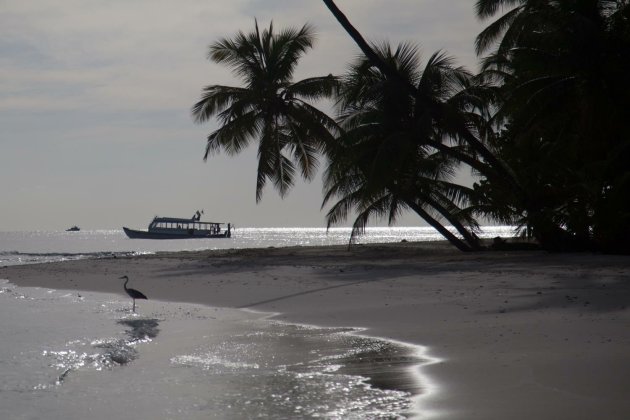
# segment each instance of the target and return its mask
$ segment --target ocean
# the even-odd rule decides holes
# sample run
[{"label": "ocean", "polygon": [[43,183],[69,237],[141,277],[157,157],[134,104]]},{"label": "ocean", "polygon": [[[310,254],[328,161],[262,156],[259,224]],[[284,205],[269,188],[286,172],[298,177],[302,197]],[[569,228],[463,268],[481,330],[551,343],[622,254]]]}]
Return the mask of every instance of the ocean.
[{"label": "ocean", "polygon": [[[84,230],[76,232],[56,231],[32,231],[0,232],[0,266],[50,262],[76,259],[148,254],[159,252],[186,251],[236,248],[257,248],[299,246],[348,245],[351,228],[332,228],[328,230],[324,228],[237,228],[230,239],[200,239],[154,240],[128,239],[121,229],[111,230]],[[357,238],[356,243],[386,243],[406,241],[436,241],[445,239],[431,227],[377,227],[367,229],[365,234]],[[479,237],[490,238],[500,236],[504,238],[513,236],[513,226],[484,226]]]},{"label": "ocean", "polygon": [[[0,419],[290,419],[313,418],[340,419],[393,419],[425,416],[421,402],[438,388],[423,373],[422,365],[437,362],[423,347],[364,335],[362,331],[351,328],[325,328],[274,321],[272,314],[171,302],[137,301],[137,314],[131,312],[129,299],[120,295],[35,288],[21,288],[0,278]],[[347,244],[350,230],[306,228],[237,229],[232,239],[152,241],[127,239],[122,232],[107,230],[71,232],[0,232],[0,266],[169,251],[281,246]],[[361,243],[436,240],[442,239],[428,228],[372,228],[360,239]],[[483,230],[487,237],[510,236],[511,228],[494,227]]]}]

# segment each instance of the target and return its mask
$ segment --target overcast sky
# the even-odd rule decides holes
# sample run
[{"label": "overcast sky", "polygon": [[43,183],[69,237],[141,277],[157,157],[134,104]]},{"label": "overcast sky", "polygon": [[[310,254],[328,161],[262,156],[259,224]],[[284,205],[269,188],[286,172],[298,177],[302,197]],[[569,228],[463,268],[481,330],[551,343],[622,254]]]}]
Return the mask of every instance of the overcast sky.
[{"label": "overcast sky", "polygon": [[[308,185],[300,181],[283,201],[269,184],[259,205],[255,201],[256,147],[236,158],[218,155],[203,163],[205,136],[215,128],[214,122],[196,126],[189,113],[205,84],[239,84],[227,69],[206,60],[207,46],[217,39],[253,29],[255,17],[263,27],[273,19],[276,28],[312,24],[318,33],[315,48],[302,60],[295,78],[341,73],[359,51],[320,0],[28,0],[0,0],[0,230],[58,230],[77,224],[84,229],[144,227],[154,215],[188,217],[198,209],[205,209],[205,220],[230,221],[241,227],[325,226],[325,212],[321,211],[321,176]],[[475,70],[473,39],[483,26],[473,15],[473,0],[337,0],[338,5],[368,40],[413,41],[421,46],[425,58],[439,48],[457,57],[459,63]],[[407,214],[398,225],[421,225],[417,216]]]}]

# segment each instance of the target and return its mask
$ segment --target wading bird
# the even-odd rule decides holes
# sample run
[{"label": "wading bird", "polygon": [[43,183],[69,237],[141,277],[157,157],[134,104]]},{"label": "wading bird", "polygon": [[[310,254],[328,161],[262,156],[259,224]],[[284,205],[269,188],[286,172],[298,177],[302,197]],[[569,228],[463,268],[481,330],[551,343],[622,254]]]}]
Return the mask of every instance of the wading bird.
[{"label": "wading bird", "polygon": [[127,288],[127,284],[129,280],[128,275],[123,275],[125,276],[120,277],[120,279],[126,279],[125,283],[124,284],[124,289],[129,296],[133,299],[133,311],[135,314],[135,300],[138,299],[143,299],[148,300],[148,298],[141,292],[135,289],[131,288]]}]

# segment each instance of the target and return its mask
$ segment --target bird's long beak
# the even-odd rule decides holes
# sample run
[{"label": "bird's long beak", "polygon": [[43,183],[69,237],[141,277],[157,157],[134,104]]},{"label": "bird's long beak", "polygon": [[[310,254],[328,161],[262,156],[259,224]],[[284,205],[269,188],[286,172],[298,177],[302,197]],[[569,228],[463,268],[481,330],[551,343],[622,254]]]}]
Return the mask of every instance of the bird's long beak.
[{"label": "bird's long beak", "polygon": [[125,279],[129,277],[125,275],[120,277],[118,278],[120,279]]}]

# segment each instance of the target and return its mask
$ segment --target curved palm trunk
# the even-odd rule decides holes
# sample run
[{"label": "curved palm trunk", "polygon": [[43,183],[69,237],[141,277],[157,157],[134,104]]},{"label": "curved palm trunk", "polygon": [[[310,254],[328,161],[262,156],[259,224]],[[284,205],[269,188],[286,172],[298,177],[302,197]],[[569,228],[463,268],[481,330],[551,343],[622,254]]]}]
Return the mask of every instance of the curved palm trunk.
[{"label": "curved palm trunk", "polygon": [[477,251],[481,250],[482,248],[479,242],[479,238],[471,232],[458,220],[443,206],[439,203],[429,197],[425,195],[418,196],[424,201],[430,205],[444,217],[462,236],[471,249]]},{"label": "curved palm trunk", "polygon": [[[451,212],[440,203],[427,194],[418,193],[416,193],[417,197],[437,211],[441,215],[460,233],[471,250],[478,251],[482,249],[482,248],[479,242],[479,238],[471,232],[457,219],[454,216]],[[415,210],[417,209],[412,206],[422,207],[416,203],[414,199],[403,194],[399,194],[402,198],[403,201]],[[451,232],[445,229],[449,233]]]},{"label": "curved palm trunk", "polygon": [[468,252],[472,251],[473,249],[443,226],[441,223],[434,218],[420,206],[414,202],[408,202],[407,204],[423,219],[428,223],[447,239],[447,240],[461,251]]},{"label": "curved palm trunk", "polygon": [[382,60],[379,57],[358,31],[350,22],[345,15],[336,5],[333,0],[322,0],[344,29],[351,37],[370,61],[380,69],[385,75],[411,92],[415,92],[416,88],[398,74],[399,73]]}]

